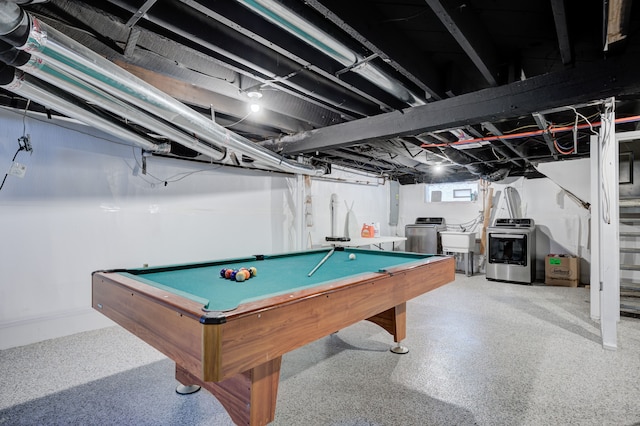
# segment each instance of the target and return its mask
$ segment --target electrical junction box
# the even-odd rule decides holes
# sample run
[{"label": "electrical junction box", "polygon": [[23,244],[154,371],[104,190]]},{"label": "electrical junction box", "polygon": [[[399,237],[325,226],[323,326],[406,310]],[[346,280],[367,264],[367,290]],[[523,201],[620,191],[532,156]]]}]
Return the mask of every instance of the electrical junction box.
[{"label": "electrical junction box", "polygon": [[21,178],[25,177],[27,167],[26,165],[16,162],[14,162],[10,168],[8,174],[14,176]]},{"label": "electrical junction box", "polygon": [[545,257],[545,284],[550,285],[573,287],[577,287],[579,283],[580,273],[580,267],[579,259],[575,256],[560,254],[550,254]]}]

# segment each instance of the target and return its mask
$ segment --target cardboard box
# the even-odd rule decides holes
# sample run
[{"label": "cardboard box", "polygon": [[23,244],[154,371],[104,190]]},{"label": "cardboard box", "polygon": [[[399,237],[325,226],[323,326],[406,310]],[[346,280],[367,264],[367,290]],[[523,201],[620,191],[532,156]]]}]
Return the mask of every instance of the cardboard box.
[{"label": "cardboard box", "polygon": [[579,283],[580,276],[579,259],[575,256],[559,254],[550,254],[545,257],[545,284],[550,285],[577,287]]}]

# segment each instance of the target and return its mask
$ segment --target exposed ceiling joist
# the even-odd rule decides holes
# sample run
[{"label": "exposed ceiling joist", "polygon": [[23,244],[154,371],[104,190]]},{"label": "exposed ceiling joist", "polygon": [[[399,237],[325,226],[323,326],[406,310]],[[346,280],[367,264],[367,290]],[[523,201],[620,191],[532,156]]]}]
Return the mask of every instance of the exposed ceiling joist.
[{"label": "exposed ceiling joist", "polygon": [[486,32],[479,28],[478,20],[473,16],[468,5],[448,0],[425,0],[470,59],[490,86],[496,86],[498,82],[496,67],[497,59],[497,54],[493,45],[490,40],[486,37]]},{"label": "exposed ceiling joist", "polygon": [[[520,150],[516,148],[514,144],[507,140],[501,140],[502,143],[510,150],[517,155],[518,158],[526,164],[524,165],[529,165],[532,163],[528,159]],[[493,123],[486,122],[482,124],[484,128],[488,130],[492,134],[498,136],[503,135],[503,132]]]},{"label": "exposed ceiling joist", "polygon": [[570,43],[565,4],[565,0],[551,0],[551,2],[558,41],[558,45],[563,65],[569,65],[572,61],[571,45]]},{"label": "exposed ceiling joist", "polygon": [[[442,86],[437,71],[426,59],[418,60],[410,49],[410,46],[393,44],[390,38],[380,31],[369,21],[375,11],[371,10],[365,15],[352,7],[347,7],[344,1],[336,1],[322,2],[329,4],[334,8],[339,9],[341,17],[317,0],[308,0],[304,2],[317,11],[391,66],[410,81],[423,90],[427,98],[437,100],[441,99]],[[352,24],[349,24],[344,20],[348,20]],[[424,76],[429,79],[422,78],[419,77]]]},{"label": "exposed ceiling joist", "polygon": [[126,22],[125,26],[129,28],[133,28],[139,20],[143,18],[144,16],[149,10],[158,0],[146,0],[144,4],[139,8],[135,12],[131,18]]},{"label": "exposed ceiling joist", "polygon": [[[588,157],[592,123],[601,113],[600,99],[616,96],[617,131],[636,129],[640,120],[640,89],[635,74],[640,48],[640,8],[631,8],[631,0],[523,2],[504,0],[309,0],[246,0],[224,1],[180,0],[49,0],[45,2],[13,1],[0,2],[5,8],[22,8],[91,51],[116,63],[191,108],[186,117],[195,112],[254,145],[256,140],[282,156],[282,161],[341,166],[378,173],[403,184],[485,178],[492,181],[508,176],[540,177],[530,165],[542,162]],[[109,112],[124,132],[140,132],[140,123],[127,118],[135,114],[149,132],[172,147],[172,157],[190,157],[178,147],[193,141],[144,115],[147,111],[118,113],[123,106],[111,97],[105,106],[87,91],[76,93],[66,83],[58,82],[59,88],[88,103],[86,110]],[[260,90],[263,116],[246,116],[249,91]],[[25,104],[22,96],[0,87],[0,104],[11,107]],[[8,75],[15,77],[17,54],[0,46],[0,59],[9,64]],[[438,175],[433,169],[440,163],[448,163],[446,174]],[[31,101],[31,109],[54,108]],[[212,152],[211,161],[221,156]]]},{"label": "exposed ceiling joist", "polygon": [[[248,29],[241,26],[222,15],[192,0],[179,0],[184,4],[238,32],[258,43],[266,49],[270,49],[287,58],[297,63],[301,69],[315,72],[328,80],[353,92],[373,103],[378,105],[380,109],[388,111],[393,109],[391,106],[385,103],[341,79],[334,73],[329,72],[297,55],[283,47],[278,45],[271,41]],[[271,84],[268,81],[266,85]],[[282,79],[277,81],[283,81]]]},{"label": "exposed ceiling joist", "polygon": [[[539,129],[542,130],[547,128],[549,124],[546,119],[544,115],[536,112],[532,114],[533,117]],[[553,145],[553,141],[550,135],[544,132],[543,137],[547,145],[552,156],[557,159],[557,156]]]},{"label": "exposed ceiling joist", "polygon": [[340,147],[360,143],[369,139],[416,134],[448,128],[453,128],[490,121],[497,121],[520,115],[527,115],[563,104],[568,105],[604,98],[629,91],[636,92],[640,89],[640,83],[633,65],[639,62],[637,55],[628,55],[585,67],[539,76],[502,86],[462,95],[398,112],[393,112],[314,130],[290,137],[286,136],[271,142],[280,147],[284,153],[301,153]]}]

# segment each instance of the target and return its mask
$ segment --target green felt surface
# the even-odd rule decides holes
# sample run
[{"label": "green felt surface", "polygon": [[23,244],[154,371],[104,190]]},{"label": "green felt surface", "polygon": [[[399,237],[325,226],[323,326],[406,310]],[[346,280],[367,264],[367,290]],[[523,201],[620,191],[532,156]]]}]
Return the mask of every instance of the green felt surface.
[{"label": "green felt surface", "polygon": [[[233,259],[189,265],[176,265],[168,267],[137,269],[122,273],[142,282],[176,293],[203,304],[205,309],[213,311],[225,311],[234,309],[242,303],[258,300],[365,273],[376,272],[392,267],[422,260],[432,255],[411,253],[353,249],[336,252],[309,278],[309,273],[331,249],[314,250],[280,255],[266,256],[264,260],[255,260],[255,258]],[[222,278],[219,271],[223,268],[235,268],[256,266],[258,275],[242,283]],[[357,255],[355,260],[348,259],[351,253]]]}]

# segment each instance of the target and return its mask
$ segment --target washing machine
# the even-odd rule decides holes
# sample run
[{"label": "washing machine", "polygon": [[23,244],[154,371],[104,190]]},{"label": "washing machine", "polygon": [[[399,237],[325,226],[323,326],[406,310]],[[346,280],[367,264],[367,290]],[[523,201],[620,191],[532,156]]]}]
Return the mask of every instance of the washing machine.
[{"label": "washing machine", "polygon": [[438,254],[442,252],[440,241],[439,232],[446,230],[445,218],[440,217],[418,217],[414,224],[405,225],[405,236],[407,239],[405,243],[405,250],[411,252],[431,254]]}]

